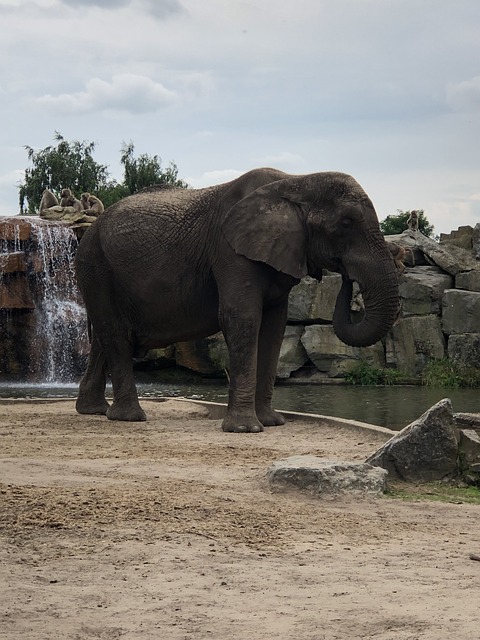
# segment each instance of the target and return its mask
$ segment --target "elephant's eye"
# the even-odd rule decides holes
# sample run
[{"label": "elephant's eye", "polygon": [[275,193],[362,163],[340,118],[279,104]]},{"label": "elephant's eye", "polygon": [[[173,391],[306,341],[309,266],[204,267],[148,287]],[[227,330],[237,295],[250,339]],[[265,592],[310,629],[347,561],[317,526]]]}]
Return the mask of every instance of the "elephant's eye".
[{"label": "elephant's eye", "polygon": [[346,230],[350,229],[352,227],[353,223],[352,219],[346,217],[342,219],[341,222],[342,227]]}]

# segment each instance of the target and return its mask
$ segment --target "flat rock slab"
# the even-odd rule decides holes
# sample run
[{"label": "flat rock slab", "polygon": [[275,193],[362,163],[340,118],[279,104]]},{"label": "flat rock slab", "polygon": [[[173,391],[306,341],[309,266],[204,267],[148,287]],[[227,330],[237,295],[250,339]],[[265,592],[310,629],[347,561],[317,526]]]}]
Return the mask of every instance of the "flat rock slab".
[{"label": "flat rock slab", "polygon": [[386,490],[386,477],[388,472],[382,468],[373,466],[367,463],[353,463],[325,460],[315,456],[300,455],[290,457],[273,464],[267,472],[267,478],[271,487],[277,489],[294,489],[305,490],[318,495],[333,494],[355,492],[380,494]]}]

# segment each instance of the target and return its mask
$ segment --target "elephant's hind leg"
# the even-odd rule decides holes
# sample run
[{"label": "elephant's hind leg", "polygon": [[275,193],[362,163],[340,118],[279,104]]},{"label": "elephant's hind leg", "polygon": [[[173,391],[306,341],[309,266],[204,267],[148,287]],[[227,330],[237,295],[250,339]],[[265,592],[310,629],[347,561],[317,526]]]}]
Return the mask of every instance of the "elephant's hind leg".
[{"label": "elephant's hind leg", "polygon": [[79,414],[95,414],[106,415],[109,405],[105,398],[106,376],[106,365],[104,355],[95,337],[93,335],[87,369],[79,385],[79,392],[76,404],[76,409]]},{"label": "elephant's hind leg", "polygon": [[113,402],[107,411],[106,415],[109,420],[114,420],[134,422],[141,422],[146,421],[146,414],[139,404],[138,397],[133,374],[133,348],[127,337],[120,334],[105,340],[105,347],[107,355],[107,362],[111,363],[109,370],[111,378],[113,391]]}]

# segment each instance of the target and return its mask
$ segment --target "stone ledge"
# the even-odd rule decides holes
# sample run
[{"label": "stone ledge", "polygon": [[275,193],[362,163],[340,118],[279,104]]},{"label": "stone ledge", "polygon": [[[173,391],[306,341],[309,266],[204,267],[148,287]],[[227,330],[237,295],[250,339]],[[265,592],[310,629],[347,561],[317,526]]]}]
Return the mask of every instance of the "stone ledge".
[{"label": "stone ledge", "polygon": [[324,494],[331,495],[342,493],[352,493],[382,494],[386,489],[386,481],[387,471],[366,463],[353,463],[324,460],[315,456],[306,455],[297,455],[275,463],[267,470],[267,479],[272,489],[299,489],[320,496]]}]

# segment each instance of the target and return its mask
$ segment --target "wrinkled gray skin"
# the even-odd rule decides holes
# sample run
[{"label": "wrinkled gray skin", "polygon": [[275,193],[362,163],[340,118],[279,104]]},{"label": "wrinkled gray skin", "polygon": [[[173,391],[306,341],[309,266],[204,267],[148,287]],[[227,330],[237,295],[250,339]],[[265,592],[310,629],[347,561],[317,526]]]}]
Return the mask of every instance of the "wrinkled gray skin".
[{"label": "wrinkled gray skin", "polygon": [[[78,413],[105,414],[112,420],[142,421],[147,418],[139,404],[132,371],[132,358],[144,354],[148,349],[205,337],[222,329],[228,346],[230,382],[229,401],[223,431],[258,432],[265,426],[284,424],[284,418],[272,409],[271,403],[278,357],[286,324],[289,290],[308,274],[320,280],[324,268],[344,276],[333,319],[336,335],[347,344],[360,347],[374,344],[390,330],[398,313],[398,287],[395,263],[380,231],[374,207],[362,188],[350,175],[328,172],[294,177],[273,169],[256,169],[231,182],[204,189],[145,190],[124,199],[107,209],[83,236],[76,257],[77,278],[92,327],[91,351],[87,369],[81,382],[76,406]],[[365,303],[365,318],[357,324],[350,323],[351,282],[358,281]],[[111,375],[114,402],[109,406],[104,396],[107,373]]]}]

